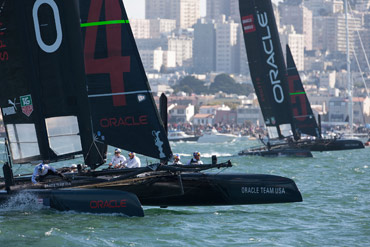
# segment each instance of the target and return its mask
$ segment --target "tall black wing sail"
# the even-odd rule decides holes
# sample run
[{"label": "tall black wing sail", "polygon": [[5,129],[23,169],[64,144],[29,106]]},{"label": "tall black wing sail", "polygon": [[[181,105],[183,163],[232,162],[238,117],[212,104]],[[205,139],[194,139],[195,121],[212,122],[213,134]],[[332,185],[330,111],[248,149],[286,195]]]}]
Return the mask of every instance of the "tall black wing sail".
[{"label": "tall black wing sail", "polygon": [[305,91],[300,77],[298,72],[293,58],[289,47],[287,44],[286,48],[287,64],[287,73],[288,71],[287,79],[289,87],[289,90],[292,107],[294,121],[295,123],[296,132],[300,134],[304,134],[317,137],[320,137],[319,129],[309,101]]},{"label": "tall black wing sail", "polygon": [[75,154],[86,152],[92,141],[91,123],[88,114],[88,105],[83,59],[81,34],[79,24],[78,2],[74,0],[2,0],[0,8],[0,83],[2,90],[0,90],[0,104],[14,162],[23,163],[39,160],[49,162],[61,159],[73,158]]},{"label": "tall black wing sail", "polygon": [[92,112],[93,128],[97,138],[100,142],[155,158],[167,160],[172,154],[164,127],[157,110],[129,23],[128,18],[121,0],[80,0],[80,6],[81,24],[84,42],[85,65],[88,82],[88,94]]},{"label": "tall black wing sail", "polygon": [[286,81],[286,69],[275,19],[271,2],[270,0],[239,0],[239,5],[241,17],[241,21],[248,60],[252,80],[254,86],[269,134],[270,138],[282,138],[293,134],[293,123],[289,100],[288,89]]}]

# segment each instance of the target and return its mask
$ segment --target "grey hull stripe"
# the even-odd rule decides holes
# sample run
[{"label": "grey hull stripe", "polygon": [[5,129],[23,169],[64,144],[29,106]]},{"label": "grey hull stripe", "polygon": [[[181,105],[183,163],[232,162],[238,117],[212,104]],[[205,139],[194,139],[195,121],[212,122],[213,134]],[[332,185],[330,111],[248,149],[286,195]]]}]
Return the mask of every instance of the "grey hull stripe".
[{"label": "grey hull stripe", "polygon": [[97,97],[105,97],[109,96],[126,95],[134,94],[147,93],[151,93],[151,91],[145,90],[143,90],[141,91],[124,92],[118,93],[102,94],[96,94],[87,96],[90,98]]}]

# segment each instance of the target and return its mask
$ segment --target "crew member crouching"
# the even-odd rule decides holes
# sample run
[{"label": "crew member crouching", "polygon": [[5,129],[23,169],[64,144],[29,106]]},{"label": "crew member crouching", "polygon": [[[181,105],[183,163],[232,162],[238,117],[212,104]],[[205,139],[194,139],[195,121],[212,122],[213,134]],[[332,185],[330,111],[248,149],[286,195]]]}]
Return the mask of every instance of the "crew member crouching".
[{"label": "crew member crouching", "polygon": [[55,175],[59,176],[68,181],[70,181],[64,175],[56,171],[56,169],[46,164],[41,163],[35,167],[31,180],[33,184],[37,184],[39,182],[43,181],[43,179],[49,175]]}]

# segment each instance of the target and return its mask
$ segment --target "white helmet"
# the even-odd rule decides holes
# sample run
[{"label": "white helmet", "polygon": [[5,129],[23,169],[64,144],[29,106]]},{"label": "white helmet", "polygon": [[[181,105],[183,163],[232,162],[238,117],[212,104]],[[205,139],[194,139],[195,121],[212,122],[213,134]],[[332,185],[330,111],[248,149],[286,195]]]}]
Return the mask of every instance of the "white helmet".
[{"label": "white helmet", "polygon": [[121,153],[121,149],[117,148],[116,150],[115,148],[115,153]]}]

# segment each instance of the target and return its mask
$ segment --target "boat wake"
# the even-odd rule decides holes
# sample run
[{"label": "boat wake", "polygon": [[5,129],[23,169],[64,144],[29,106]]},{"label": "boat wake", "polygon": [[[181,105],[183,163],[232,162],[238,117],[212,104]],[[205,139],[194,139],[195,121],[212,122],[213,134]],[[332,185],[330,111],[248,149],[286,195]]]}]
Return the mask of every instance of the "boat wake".
[{"label": "boat wake", "polygon": [[[218,157],[229,157],[234,156],[234,154],[228,153],[221,153],[215,152],[213,153],[203,153],[200,155],[204,158],[210,158],[214,155],[216,155]],[[193,154],[184,153],[180,153],[180,156],[183,157],[191,157],[192,155]]]},{"label": "boat wake", "polygon": [[184,209],[176,209],[170,208],[172,209],[164,208],[149,208],[145,210],[145,212],[146,216],[161,215],[193,215],[194,213],[193,211]]},{"label": "boat wake", "polygon": [[4,203],[0,205],[0,212],[21,211],[38,211],[45,207],[40,199],[36,197],[33,193],[27,192],[21,192],[11,197]]},{"label": "boat wake", "polygon": [[226,157],[233,156],[233,154],[229,153],[221,153],[215,152],[213,153],[204,153],[201,155],[205,158],[210,158],[214,155],[216,155],[218,157]]}]

